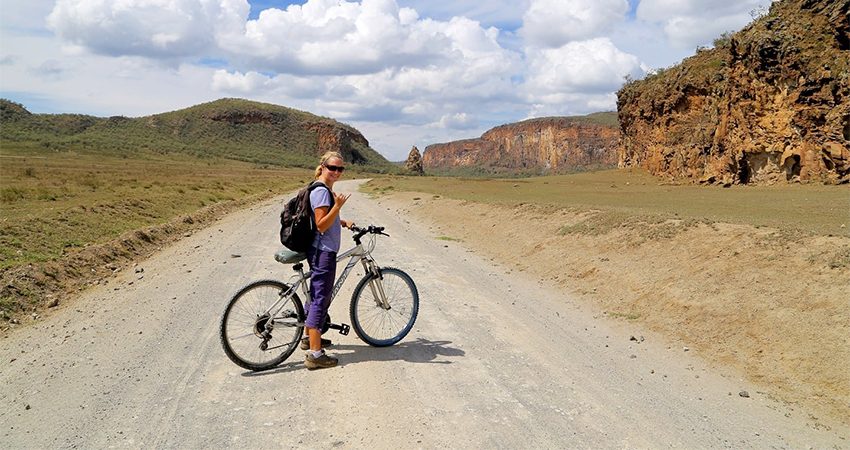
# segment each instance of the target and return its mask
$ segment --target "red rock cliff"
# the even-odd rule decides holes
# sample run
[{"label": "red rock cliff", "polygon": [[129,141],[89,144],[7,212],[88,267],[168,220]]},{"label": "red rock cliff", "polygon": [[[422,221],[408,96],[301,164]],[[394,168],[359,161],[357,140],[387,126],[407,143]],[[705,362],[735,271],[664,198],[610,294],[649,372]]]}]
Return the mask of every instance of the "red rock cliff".
[{"label": "red rock cliff", "polygon": [[304,128],[312,132],[316,133],[318,141],[318,153],[322,154],[327,151],[333,151],[341,153],[346,161],[358,164],[366,162],[367,158],[358,150],[358,146],[367,147],[369,146],[367,139],[357,131],[346,127],[342,127],[337,124],[329,123],[319,122],[315,123],[304,124]]},{"label": "red rock cliff", "polygon": [[643,80],[627,84],[618,94],[618,110],[623,139],[618,162],[621,167],[638,166],[670,179],[745,184],[761,184],[779,181],[812,181],[830,183],[846,183],[850,178],[850,22],[848,18],[850,0],[784,0],[773,4],[770,13],[728,39],[719,39],[714,49],[701,51],[678,66]]},{"label": "red rock cliff", "polygon": [[565,172],[585,167],[612,166],[616,163],[619,132],[615,126],[607,125],[580,118],[555,117],[530,120],[496,127],[486,132],[479,138],[429,145],[422,156],[424,169],[446,169],[464,167],[486,167],[503,169],[507,171],[543,173]]}]

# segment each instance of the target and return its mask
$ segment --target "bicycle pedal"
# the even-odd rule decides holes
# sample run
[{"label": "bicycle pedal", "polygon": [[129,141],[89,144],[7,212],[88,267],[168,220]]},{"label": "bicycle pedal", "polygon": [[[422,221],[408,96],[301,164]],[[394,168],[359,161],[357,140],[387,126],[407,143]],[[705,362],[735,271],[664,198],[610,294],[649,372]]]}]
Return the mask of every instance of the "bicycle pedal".
[{"label": "bicycle pedal", "polygon": [[350,326],[346,324],[340,324],[339,333],[346,336],[348,335],[350,330]]}]

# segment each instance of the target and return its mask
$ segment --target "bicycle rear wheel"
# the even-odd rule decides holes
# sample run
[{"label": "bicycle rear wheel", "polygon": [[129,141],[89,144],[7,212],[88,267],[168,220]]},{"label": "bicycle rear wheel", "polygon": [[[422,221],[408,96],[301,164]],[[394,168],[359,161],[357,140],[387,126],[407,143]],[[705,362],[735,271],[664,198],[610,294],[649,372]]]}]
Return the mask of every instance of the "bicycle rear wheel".
[{"label": "bicycle rear wheel", "polygon": [[[417,317],[419,304],[418,291],[411,277],[401,270],[393,268],[380,268],[380,278],[368,274],[360,281],[353,292],[350,307],[350,316],[355,333],[365,342],[370,345],[380,347],[393,345],[405,337],[412,328]],[[379,297],[383,291],[389,308],[383,307]]]},{"label": "bicycle rear wheel", "polygon": [[[287,297],[281,298],[290,287],[284,283],[271,280],[264,280],[252,283],[244,287],[229,301],[222,318],[220,326],[220,337],[223,348],[229,359],[239,366],[252,371],[268,370],[278,365],[291,355],[298,345],[303,332],[304,310],[300,300],[294,292]],[[269,310],[279,299],[282,303],[282,307],[276,307],[274,312]],[[269,313],[276,313],[274,317]]]}]

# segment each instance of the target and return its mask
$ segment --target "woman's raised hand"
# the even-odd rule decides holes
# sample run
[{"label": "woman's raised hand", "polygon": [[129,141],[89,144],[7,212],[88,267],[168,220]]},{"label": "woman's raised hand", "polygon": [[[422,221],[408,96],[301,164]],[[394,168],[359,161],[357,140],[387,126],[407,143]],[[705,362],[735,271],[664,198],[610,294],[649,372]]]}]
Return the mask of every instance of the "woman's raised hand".
[{"label": "woman's raised hand", "polygon": [[339,205],[340,209],[342,207],[351,195],[352,194],[334,193],[335,204]]}]

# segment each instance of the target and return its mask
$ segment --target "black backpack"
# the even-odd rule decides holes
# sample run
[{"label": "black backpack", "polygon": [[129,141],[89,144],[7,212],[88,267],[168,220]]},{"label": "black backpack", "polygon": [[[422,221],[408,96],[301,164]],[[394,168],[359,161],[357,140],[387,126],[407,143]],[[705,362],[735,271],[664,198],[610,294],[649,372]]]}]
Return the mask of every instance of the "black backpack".
[{"label": "black backpack", "polygon": [[[301,253],[307,252],[314,241],[316,230],[313,214],[310,202],[310,193],[317,187],[327,187],[323,183],[315,181],[300,190],[293,198],[288,201],[280,215],[281,226],[280,233],[281,243],[290,250]],[[331,208],[334,202],[333,196],[331,196]]]}]

